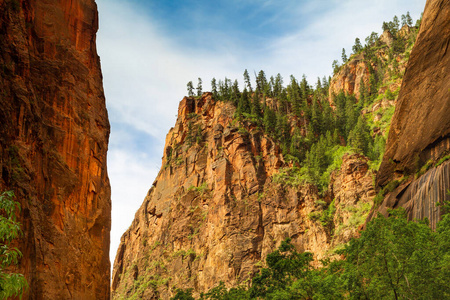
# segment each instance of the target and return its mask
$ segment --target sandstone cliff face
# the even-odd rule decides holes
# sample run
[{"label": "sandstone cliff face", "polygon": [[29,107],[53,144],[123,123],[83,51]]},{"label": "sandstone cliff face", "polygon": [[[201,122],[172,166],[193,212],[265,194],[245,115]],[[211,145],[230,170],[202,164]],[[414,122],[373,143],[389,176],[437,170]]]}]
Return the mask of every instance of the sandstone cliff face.
[{"label": "sandstone cliff face", "polygon": [[437,168],[433,168],[426,173],[424,179],[413,180],[428,168],[439,165],[439,160],[450,152],[450,79],[449,75],[450,67],[450,2],[442,0],[429,0],[426,5],[419,34],[406,71],[393,118],[384,156],[377,179],[378,185],[385,186],[394,180],[401,180],[402,184],[388,195],[380,208],[383,213],[387,214],[386,208],[404,206],[408,208],[410,217],[429,217],[434,225],[440,213],[439,208],[434,204],[447,198],[446,191],[449,186],[448,163],[444,163]]},{"label": "sandstone cliff face", "polygon": [[341,67],[341,69],[332,79],[330,83],[329,96],[331,100],[333,94],[337,94],[341,91],[343,91],[347,94],[354,94],[358,100],[360,96],[360,91],[361,79],[367,87],[369,80],[370,75],[367,64],[364,60],[364,56],[362,53],[351,58],[348,63]]},{"label": "sandstone cliff face", "polygon": [[[161,170],[128,231],[123,235],[114,264],[112,288],[113,298],[168,299],[175,288],[193,288],[197,292],[205,291],[224,281],[227,286],[235,286],[251,278],[265,263],[265,256],[271,252],[287,237],[291,237],[295,246],[301,251],[313,251],[317,260],[323,258],[331,247],[330,227],[334,227],[331,217],[330,226],[322,225],[318,218],[331,200],[329,196],[321,197],[315,187],[310,185],[292,185],[283,181],[283,172],[288,172],[277,145],[257,128],[252,128],[250,124],[239,124],[233,117],[235,109],[230,103],[215,102],[207,92],[200,99],[186,98],[180,103],[176,125],[167,135]],[[336,175],[342,182],[336,183],[336,193],[352,180],[346,179],[347,173],[343,172]],[[345,167],[354,171],[365,163],[356,163],[360,158],[352,157],[353,162],[344,163]],[[360,171],[363,177],[367,172],[367,163]],[[357,197],[351,201],[355,206],[359,200]],[[337,202],[345,202],[341,196]]]},{"label": "sandstone cliff face", "polygon": [[340,169],[332,174],[329,192],[334,200],[335,213],[333,219],[333,238],[331,242],[331,247],[338,247],[348,242],[352,238],[358,236],[362,225],[364,224],[373,204],[373,199],[376,193],[373,181],[374,171],[369,170],[368,159],[364,156],[357,154],[347,155],[343,156],[343,163]]},{"label": "sandstone cliff face", "polygon": [[109,126],[103,91],[99,59],[96,52],[95,37],[98,25],[96,4],[93,0],[49,1],[0,0],[0,122],[0,190],[13,190],[22,205],[21,221],[23,225],[24,236],[17,244],[23,255],[18,271],[26,275],[30,288],[24,299],[108,299],[110,279],[109,244],[110,218],[110,190],[106,167],[106,155],[109,132]]}]

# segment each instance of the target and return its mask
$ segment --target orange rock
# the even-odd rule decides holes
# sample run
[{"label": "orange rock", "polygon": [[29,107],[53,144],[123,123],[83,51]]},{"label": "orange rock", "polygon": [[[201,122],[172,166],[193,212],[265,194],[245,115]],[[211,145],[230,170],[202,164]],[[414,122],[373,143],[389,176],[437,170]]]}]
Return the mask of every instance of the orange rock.
[{"label": "orange rock", "polygon": [[23,225],[24,236],[17,244],[24,255],[17,270],[26,275],[30,288],[24,299],[109,299],[110,289],[109,235],[110,227],[110,188],[106,170],[106,155],[109,132],[109,126],[103,91],[99,59],[96,52],[95,37],[98,25],[96,4],[93,0],[55,1],[29,1],[20,0],[16,1],[0,1],[0,44],[1,52],[0,88],[2,95],[0,99],[0,190],[13,189],[22,205],[21,221]]},{"label": "orange rock", "polygon": [[[195,293],[206,291],[223,281],[230,287],[247,282],[265,263],[265,257],[279,246],[282,240],[291,236],[294,245],[301,251],[312,251],[317,261],[325,257],[333,242],[329,230],[311,215],[319,216],[323,211],[321,198],[316,187],[307,184],[293,185],[274,181],[273,175],[284,171],[279,168],[287,166],[276,143],[256,128],[239,125],[233,119],[235,108],[229,103],[215,102],[208,93],[199,99],[185,98],[180,102],[178,120],[167,136],[162,168],[129,229],[122,237],[114,265],[112,288],[114,298],[135,296],[146,299],[169,299],[173,292],[173,288],[194,288]],[[369,201],[370,192],[364,191],[365,187],[373,190],[371,176],[365,158],[353,155],[343,165],[339,182],[334,185],[337,197],[342,205],[350,201],[353,206],[362,198],[364,202]],[[355,186],[357,190],[346,200],[342,199],[352,192],[348,189]],[[356,228],[352,231],[346,231],[346,239],[356,232]],[[145,284],[153,281],[152,287]]]}]

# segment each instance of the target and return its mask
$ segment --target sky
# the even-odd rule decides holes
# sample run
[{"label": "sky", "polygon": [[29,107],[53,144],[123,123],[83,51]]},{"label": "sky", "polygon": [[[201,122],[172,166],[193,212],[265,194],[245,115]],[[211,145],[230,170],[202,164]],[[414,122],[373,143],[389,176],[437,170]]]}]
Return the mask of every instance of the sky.
[{"label": "sky", "polygon": [[202,0],[97,0],[99,15],[99,30],[97,36],[97,48],[101,61],[105,94],[111,129],[108,157],[108,169],[112,193],[111,261],[113,262],[122,235],[128,228],[160,169],[166,135],[176,120],[178,104],[187,93],[186,84],[191,80],[196,87],[199,76],[203,81],[204,90],[208,90],[211,79],[238,79],[242,88],[244,69],[248,70],[251,76],[263,69],[268,78],[280,73],[287,83],[291,74],[300,79],[304,74],[312,86],[318,78],[331,75],[333,59],[341,60],[342,48],[349,54],[357,36],[363,41],[373,31],[380,33],[383,21],[391,21],[395,14],[399,17],[408,11],[415,22],[425,7],[425,0],[219,0],[212,1]]}]

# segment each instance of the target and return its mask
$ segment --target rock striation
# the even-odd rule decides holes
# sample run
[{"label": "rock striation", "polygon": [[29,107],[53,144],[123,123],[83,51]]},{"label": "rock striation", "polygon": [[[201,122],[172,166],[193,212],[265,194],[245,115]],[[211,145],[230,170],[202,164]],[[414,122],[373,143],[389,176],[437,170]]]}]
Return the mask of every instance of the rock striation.
[{"label": "rock striation", "polygon": [[109,125],[105,104],[99,58],[96,51],[96,32],[98,28],[97,8],[94,0],[50,0],[46,1],[0,0],[0,127],[0,190],[14,190],[17,199],[22,205],[21,221],[24,235],[17,245],[24,255],[17,270],[25,275],[31,288],[23,299],[109,299],[110,291],[109,233],[111,218],[110,188],[106,167],[106,156],[109,133]]},{"label": "rock striation", "polygon": [[[377,183],[380,187],[400,185],[394,189],[390,188],[391,192],[380,207],[380,211],[387,215],[387,208],[404,206],[408,208],[410,218],[421,217],[428,217],[434,225],[440,213],[436,203],[445,199],[450,180],[447,164],[442,162],[450,152],[450,53],[449,49],[450,41],[450,2],[442,0],[428,0],[425,9],[418,37],[410,58],[404,77],[392,122],[386,147],[386,151],[377,178]],[[419,176],[426,171],[423,179]]]},{"label": "rock striation", "polygon": [[[301,251],[312,251],[317,259],[324,258],[331,246],[333,219],[321,222],[320,218],[334,196],[320,195],[315,186],[290,182],[287,165],[283,160],[279,147],[259,129],[249,124],[238,123],[234,118],[235,107],[230,103],[213,101],[211,93],[206,93],[200,98],[184,98],[179,106],[177,123],[167,134],[162,167],[129,229],[123,234],[114,264],[112,284],[113,299],[133,297],[145,299],[169,299],[175,288],[193,288],[196,293],[206,291],[223,281],[229,286],[244,284],[265,264],[265,256],[274,250],[287,237],[292,238],[293,244]],[[368,175],[371,185],[371,176],[364,157],[352,156],[342,164],[345,171],[336,173],[336,194],[353,193],[345,187],[353,188],[354,181]],[[352,204],[356,207],[364,192],[354,192]],[[345,222],[343,234],[351,235]],[[339,209],[344,196],[338,196]],[[348,169],[352,175],[354,179],[349,178]]]}]

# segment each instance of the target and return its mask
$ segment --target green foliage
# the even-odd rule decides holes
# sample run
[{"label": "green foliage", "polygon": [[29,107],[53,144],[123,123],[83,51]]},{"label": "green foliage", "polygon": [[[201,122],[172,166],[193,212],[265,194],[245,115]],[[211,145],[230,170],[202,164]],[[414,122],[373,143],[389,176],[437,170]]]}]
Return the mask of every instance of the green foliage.
[{"label": "green foliage", "polygon": [[192,186],[188,188],[188,191],[192,191],[192,190],[200,194],[201,195],[202,195],[207,191],[209,190],[208,186],[206,182],[205,182],[200,185],[201,186],[195,187],[197,186]]},{"label": "green foliage", "polygon": [[192,296],[192,293],[193,289],[191,288],[189,289],[184,290],[180,289],[176,289],[176,293],[174,297],[170,298],[172,300],[192,300],[196,299]]},{"label": "green foliage", "polygon": [[435,164],[435,167],[437,167],[443,163],[448,160],[450,160],[450,155],[447,155],[443,157]]},{"label": "green foliage", "polygon": [[322,210],[323,211],[315,211],[311,212],[308,216],[310,220],[320,222],[322,226],[326,228],[331,229],[331,225],[333,221],[335,211],[336,211],[334,204],[334,199],[327,208]]},{"label": "green foliage", "polygon": [[450,289],[444,277],[448,274],[449,256],[449,249],[444,246],[448,243],[448,236],[444,237],[449,232],[448,214],[439,224],[438,229],[435,233],[423,222],[408,222],[404,210],[391,211],[391,218],[378,217],[369,224],[359,239],[353,239],[346,248],[338,253],[345,256],[345,260],[335,263],[341,275],[343,285],[350,299],[362,298],[371,299],[397,299],[401,298],[420,299],[447,299],[450,295]]},{"label": "green foliage", "polygon": [[187,84],[188,97],[189,96],[194,96],[194,87],[192,81],[189,81]]},{"label": "green foliage", "polygon": [[13,190],[12,191],[4,192],[0,195],[0,210],[2,213],[0,216],[0,299],[6,299],[10,297],[19,296],[19,298],[28,287],[27,281],[22,274],[8,272],[7,268],[13,265],[17,265],[22,254],[17,248],[11,248],[10,245],[13,240],[19,237],[22,233],[20,228],[21,224],[16,219],[16,213],[20,212],[20,204],[13,200],[14,196]]},{"label": "green foliage", "polygon": [[[447,280],[450,275],[450,216],[446,213],[438,224],[435,232],[423,222],[408,222],[404,209],[390,210],[390,218],[379,216],[367,224],[367,228],[361,234],[360,238],[353,239],[345,246],[334,251],[343,258],[332,262],[322,261],[323,268],[312,268],[313,254],[308,252],[299,253],[292,244],[290,238],[283,241],[278,249],[268,255],[266,259],[267,268],[262,268],[258,274],[252,278],[251,286],[227,289],[223,282],[203,295],[199,299],[330,299],[450,299],[450,287]],[[177,290],[177,294],[174,299],[193,299],[191,290]]]}]

